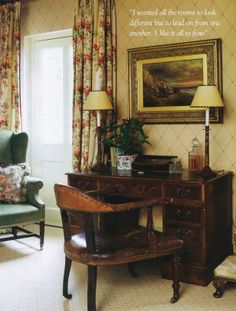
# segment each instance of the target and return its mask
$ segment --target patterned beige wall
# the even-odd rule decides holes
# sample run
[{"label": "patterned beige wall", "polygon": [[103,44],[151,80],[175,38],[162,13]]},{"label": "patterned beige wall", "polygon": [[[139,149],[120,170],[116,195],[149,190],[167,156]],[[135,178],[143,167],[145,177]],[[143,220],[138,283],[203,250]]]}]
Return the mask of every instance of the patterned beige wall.
[{"label": "patterned beige wall", "polygon": [[[222,38],[223,44],[223,80],[225,111],[224,124],[212,125],[210,145],[210,160],[212,168],[231,170],[236,173],[236,104],[235,100],[236,86],[236,0],[130,0],[115,0],[117,13],[118,47],[118,111],[119,117],[128,117],[128,111],[127,51],[126,49],[136,47],[199,40],[214,38]],[[23,6],[22,35],[25,35],[71,28],[73,24],[74,0],[25,0]],[[180,157],[184,167],[187,167],[187,156],[192,137],[197,136],[203,146],[204,138],[203,125],[189,125],[148,125],[144,128],[150,137],[151,146],[146,149],[147,154],[173,154]],[[172,26],[164,26],[167,31],[177,31],[183,29],[191,34],[184,36],[160,36],[159,31],[164,27],[144,27],[144,31],[152,32],[156,29],[158,35],[142,36],[129,36],[129,32],[141,30],[143,27],[135,28],[129,25],[131,19],[137,19],[137,11],[156,10],[163,12],[163,16],[156,17],[157,21],[171,22]],[[180,21],[184,19],[174,15],[165,16],[165,8],[167,13],[178,11],[200,11],[208,13],[198,18],[191,16],[184,17],[185,26],[173,26],[174,21]],[[197,21],[207,22],[209,26],[186,26],[186,22]],[[141,16],[140,21],[151,21],[153,17]],[[234,191],[236,196],[236,181],[234,180]],[[200,35],[195,34],[200,31]]]},{"label": "patterned beige wall", "polygon": [[22,6],[22,36],[30,35],[35,34],[55,31],[64,29],[68,29],[72,28],[73,24],[74,6],[74,0],[24,0]]}]

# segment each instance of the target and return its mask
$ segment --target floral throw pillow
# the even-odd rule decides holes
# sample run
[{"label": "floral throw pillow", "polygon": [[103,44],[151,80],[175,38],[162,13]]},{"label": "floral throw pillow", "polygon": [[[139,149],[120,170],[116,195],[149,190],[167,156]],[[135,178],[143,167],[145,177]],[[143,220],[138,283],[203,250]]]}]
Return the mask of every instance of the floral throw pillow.
[{"label": "floral throw pillow", "polygon": [[22,164],[23,165],[15,165],[9,166],[2,168],[0,166],[0,202],[3,203],[21,203],[26,201],[26,182],[24,177],[29,174],[28,168],[27,166]]}]

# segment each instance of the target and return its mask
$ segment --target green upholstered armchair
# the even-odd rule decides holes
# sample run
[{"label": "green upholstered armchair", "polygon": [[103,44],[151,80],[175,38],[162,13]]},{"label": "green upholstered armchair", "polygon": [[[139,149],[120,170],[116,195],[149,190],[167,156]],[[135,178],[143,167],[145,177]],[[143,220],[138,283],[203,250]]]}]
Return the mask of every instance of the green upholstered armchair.
[{"label": "green upholstered armchair", "polygon": [[[4,200],[4,195],[1,191],[5,191],[1,185],[0,193],[1,193],[0,200],[0,229],[7,228],[11,228],[10,234],[4,236],[0,238],[0,242],[34,236],[40,238],[40,246],[42,249],[44,242],[44,235],[45,205],[39,197],[39,191],[43,185],[42,181],[36,178],[29,176],[24,176],[25,194],[24,200],[14,203],[10,201]],[[0,130],[0,167],[7,167],[14,166],[20,163],[24,163],[26,160],[26,154],[28,142],[28,135],[24,132],[16,134],[7,130]],[[23,227],[24,224],[39,223],[39,234],[34,233]],[[0,176],[2,179],[6,178],[6,174],[0,171]]]}]

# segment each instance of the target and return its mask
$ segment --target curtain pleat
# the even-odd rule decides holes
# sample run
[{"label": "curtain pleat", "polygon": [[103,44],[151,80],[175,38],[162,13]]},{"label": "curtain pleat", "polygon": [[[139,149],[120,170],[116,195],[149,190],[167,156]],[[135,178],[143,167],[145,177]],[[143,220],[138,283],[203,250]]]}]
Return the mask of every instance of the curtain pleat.
[{"label": "curtain pleat", "polygon": [[20,72],[19,74],[20,68],[20,2],[13,3],[9,3],[0,6],[0,81],[0,128],[4,128],[12,130],[16,132],[20,130],[21,126],[20,92],[19,80]]},{"label": "curtain pleat", "polygon": [[[96,112],[83,111],[83,107],[90,90],[106,90],[115,108],[116,96],[116,32],[115,9],[113,0],[79,0],[75,12],[73,34],[74,64],[74,85],[73,108],[73,169],[78,170],[88,168],[96,162],[97,153],[96,132]],[[112,114],[107,114],[106,122],[112,119]]]}]

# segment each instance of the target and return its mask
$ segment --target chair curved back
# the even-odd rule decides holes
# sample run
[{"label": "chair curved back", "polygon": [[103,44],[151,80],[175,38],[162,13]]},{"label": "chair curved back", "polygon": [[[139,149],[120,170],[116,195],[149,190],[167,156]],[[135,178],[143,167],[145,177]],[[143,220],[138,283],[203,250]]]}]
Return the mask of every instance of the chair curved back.
[{"label": "chair curved back", "polygon": [[[55,184],[54,189],[56,198],[57,206],[69,210],[73,210],[78,212],[95,213],[109,213],[129,210],[134,209],[138,209],[159,204],[163,202],[163,198],[155,198],[147,199],[142,196],[134,195],[125,197],[124,194],[118,194],[119,200],[118,197],[115,201],[115,197],[113,193],[97,191],[88,192],[87,194],[82,192],[78,189],[73,187],[59,184]],[[109,201],[113,201],[115,203],[110,203]],[[122,200],[122,203],[119,202]]]}]

